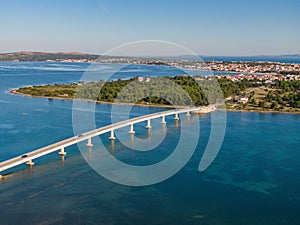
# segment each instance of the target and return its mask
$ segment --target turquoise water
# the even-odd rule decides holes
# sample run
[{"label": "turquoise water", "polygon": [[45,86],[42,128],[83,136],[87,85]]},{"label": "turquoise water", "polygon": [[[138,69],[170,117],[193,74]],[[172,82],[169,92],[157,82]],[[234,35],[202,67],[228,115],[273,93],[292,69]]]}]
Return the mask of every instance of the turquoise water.
[{"label": "turquoise water", "polygon": [[[164,182],[144,187],[133,187],[120,185],[107,180],[91,169],[83,158],[77,146],[67,147],[67,156],[63,159],[53,153],[35,161],[36,165],[29,169],[25,165],[8,171],[6,178],[0,181],[0,224],[159,224],[284,224],[300,224],[300,155],[299,151],[300,137],[299,133],[300,123],[300,115],[228,112],[226,133],[223,144],[217,157],[210,167],[203,172],[198,172],[198,166],[209,137],[211,126],[210,120],[211,115],[200,116],[200,139],[193,157],[179,173]],[[72,101],[27,98],[8,94],[6,90],[26,85],[52,83],[71,83],[79,80],[88,64],[20,63],[0,63],[0,161],[4,160],[73,135],[72,122]],[[130,150],[117,140],[113,147],[105,135],[101,136],[108,150],[117,158],[125,162],[137,165],[153,164],[167,157],[177,143],[181,126],[188,126],[193,130],[194,122],[199,118],[195,115],[189,120],[183,116],[178,124],[171,118],[167,119],[167,131],[165,140],[153,151],[141,153]],[[181,72],[163,67],[139,65],[125,69],[115,76],[126,78],[137,75],[159,75],[180,74]],[[95,117],[97,126],[109,124],[111,105],[97,105]],[[164,110],[160,108],[134,107],[130,116],[137,116]],[[135,127],[137,137],[147,138],[147,132],[144,128],[144,124],[140,124]],[[162,127],[157,123],[153,122],[152,133],[162,133]],[[92,158],[98,150],[96,145],[91,151],[87,150],[84,154]],[[113,69],[114,65],[103,65],[103,73]],[[132,141],[128,135],[128,142]],[[189,148],[188,142],[185,148]]]}]

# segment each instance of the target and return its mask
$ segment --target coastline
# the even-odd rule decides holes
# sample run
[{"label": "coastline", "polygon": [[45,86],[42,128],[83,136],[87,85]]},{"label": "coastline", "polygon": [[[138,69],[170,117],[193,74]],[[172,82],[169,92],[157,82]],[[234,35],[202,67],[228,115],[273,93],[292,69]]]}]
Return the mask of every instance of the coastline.
[{"label": "coastline", "polygon": [[132,106],[132,105],[145,107],[164,108],[169,108],[167,109],[174,108],[186,108],[183,106],[175,106],[177,107],[166,105],[162,105],[144,104],[140,104],[124,103],[108,102],[95,100],[78,98],[59,97],[53,97],[39,96],[35,96],[28,94],[18,93],[16,88],[8,91],[11,94],[16,95],[20,95],[25,97],[38,98],[58,100],[63,100],[74,101],[72,100],[80,101],[93,102],[99,104],[111,104],[111,105],[115,104],[127,106]]},{"label": "coastline", "polygon": [[225,109],[226,111],[231,112],[252,112],[250,113],[254,112],[264,114],[269,114],[267,113],[274,114],[293,114],[300,115],[300,112],[295,112],[283,111],[267,110],[269,111],[263,110],[249,110],[237,109],[239,110],[231,109]]},{"label": "coastline", "polygon": [[[111,104],[111,105],[115,104],[127,106],[136,106],[145,107],[164,108],[168,109],[173,108],[186,108],[183,106],[176,106],[176,107],[167,105],[163,105],[143,104],[121,103],[111,102],[107,102],[95,100],[77,98],[57,97],[36,96],[35,96],[28,94],[18,93],[16,88],[8,91],[11,94],[16,95],[20,95],[25,97],[36,98],[50,99],[57,100],[63,100],[74,101],[72,100],[80,101],[93,102],[99,104]],[[268,111],[262,110],[249,110],[237,109],[239,110],[231,109],[222,109],[216,108],[215,110],[225,110],[229,112],[255,112],[265,114],[265,113],[280,114],[292,114],[299,115],[300,111],[298,112],[281,111],[269,110]],[[213,110],[205,112],[198,112],[198,114],[203,114],[212,112]]]}]

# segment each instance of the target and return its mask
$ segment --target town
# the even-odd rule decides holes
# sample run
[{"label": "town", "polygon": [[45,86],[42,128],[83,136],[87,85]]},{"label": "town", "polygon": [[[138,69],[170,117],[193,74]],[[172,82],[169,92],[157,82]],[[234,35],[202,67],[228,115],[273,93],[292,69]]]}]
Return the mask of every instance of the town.
[{"label": "town", "polygon": [[300,64],[296,63],[268,62],[237,61],[214,61],[216,60],[206,61],[202,60],[200,56],[196,56],[191,59],[182,59],[179,57],[158,57],[154,58],[144,57],[114,56],[85,54],[74,52],[51,53],[45,52],[17,52],[13,53],[4,53],[0,54],[0,61],[12,61],[16,62],[23,61],[29,61],[58,62],[81,63],[116,63],[135,64],[158,65],[164,65],[174,67],[181,69],[208,71],[215,72],[216,76],[220,73],[224,74],[228,73],[228,75],[233,76],[229,79],[252,79],[256,78],[260,80],[282,80],[299,79],[300,73]]},{"label": "town", "polygon": [[277,80],[280,81],[299,80],[300,80],[300,75],[289,75],[291,74],[285,75],[281,75],[269,73],[265,74],[246,74],[240,73],[242,74],[231,75],[225,74],[227,75],[216,75],[215,77],[219,78],[218,79],[222,78],[226,78],[232,81],[240,81],[244,79],[251,80],[255,80],[263,82],[267,84],[268,83],[272,83]]},{"label": "town", "polygon": [[[300,64],[294,63],[267,62],[247,62],[243,61],[237,62],[213,61],[208,61],[196,60],[187,60],[172,58],[148,58],[126,57],[100,57],[96,60],[91,61],[93,62],[108,63],[118,63],[139,64],[162,65],[172,66],[172,67],[188,69],[193,70],[210,71],[227,72],[233,75],[235,75],[231,73],[239,73],[251,76],[247,76],[250,80],[251,78],[252,75],[257,74],[257,78],[263,79],[265,77],[260,75],[268,75],[266,78],[277,79],[298,79],[300,74]],[[288,76],[271,77],[275,75],[290,75]],[[299,75],[297,76],[290,76],[292,75]]]}]

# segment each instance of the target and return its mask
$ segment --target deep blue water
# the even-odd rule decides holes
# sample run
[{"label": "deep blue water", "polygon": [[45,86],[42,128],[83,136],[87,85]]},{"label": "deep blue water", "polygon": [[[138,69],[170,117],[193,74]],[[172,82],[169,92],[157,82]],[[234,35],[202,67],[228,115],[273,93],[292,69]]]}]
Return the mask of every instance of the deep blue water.
[{"label": "deep blue water", "polygon": [[[96,173],[84,160],[77,146],[72,146],[65,149],[68,153],[64,161],[54,153],[36,160],[36,165],[30,169],[25,166],[20,166],[10,171],[5,179],[0,181],[0,224],[176,224],[277,224],[300,224],[300,155],[299,151],[300,139],[300,115],[260,113],[228,112],[226,133],[219,153],[210,167],[202,172],[198,172],[198,165],[208,140],[211,129],[211,115],[193,116],[188,120],[184,115],[178,124],[171,118],[167,118],[167,130],[165,139],[154,151],[138,152],[131,150],[117,139],[112,147],[105,134],[101,137],[108,150],[118,159],[135,165],[153,164],[167,157],[175,147],[181,134],[181,127],[188,127],[190,138],[200,138],[195,152],[190,161],[176,175],[165,181],[157,184],[143,187],[134,187],[117,184],[107,180]],[[0,161],[16,156],[37,148],[74,135],[72,125],[72,101],[40,99],[11,95],[6,90],[26,85],[54,83],[70,83],[79,81],[88,64],[48,63],[0,63]],[[137,65],[124,68],[112,78],[128,78],[133,76],[164,75],[182,74],[181,71],[158,66]],[[95,121],[99,127],[110,123],[110,114],[112,105],[96,105]],[[134,107],[131,112],[131,117],[166,110],[161,108]],[[104,76],[114,70],[115,65],[98,64],[102,72],[99,77]],[[135,127],[137,137],[144,138],[149,137],[142,123]],[[151,135],[161,134],[163,131],[159,121],[153,121]],[[82,153],[94,158],[99,146],[94,146],[92,150]],[[193,134],[195,123],[200,121],[200,135]],[[185,143],[186,150],[190,147],[190,143]],[[135,141],[130,139],[128,134],[128,142]],[[155,142],[150,137],[148,142]]]}]

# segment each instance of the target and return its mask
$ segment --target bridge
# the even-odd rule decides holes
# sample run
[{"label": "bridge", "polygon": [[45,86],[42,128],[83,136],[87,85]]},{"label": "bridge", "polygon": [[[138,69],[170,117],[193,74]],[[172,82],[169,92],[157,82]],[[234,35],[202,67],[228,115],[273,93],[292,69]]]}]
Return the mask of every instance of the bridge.
[{"label": "bridge", "polygon": [[161,118],[161,123],[166,124],[165,116],[175,115],[174,119],[179,121],[179,114],[186,113],[187,116],[190,116],[190,112],[199,111],[204,107],[191,107],[193,108],[171,110],[150,114],[134,118],[119,122],[96,129],[83,133],[47,146],[38,149],[7,160],[0,163],[0,179],[3,178],[2,172],[22,164],[26,164],[29,166],[33,166],[34,164],[33,160],[56,151],[60,151],[57,153],[62,156],[66,155],[65,148],[83,141],[87,141],[87,147],[93,147],[92,138],[108,132],[110,132],[109,140],[115,140],[114,130],[128,126],[129,126],[129,133],[134,135],[134,124],[142,122],[147,121],[146,129],[151,129],[151,119]]}]

